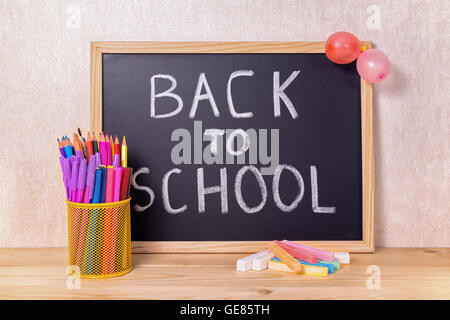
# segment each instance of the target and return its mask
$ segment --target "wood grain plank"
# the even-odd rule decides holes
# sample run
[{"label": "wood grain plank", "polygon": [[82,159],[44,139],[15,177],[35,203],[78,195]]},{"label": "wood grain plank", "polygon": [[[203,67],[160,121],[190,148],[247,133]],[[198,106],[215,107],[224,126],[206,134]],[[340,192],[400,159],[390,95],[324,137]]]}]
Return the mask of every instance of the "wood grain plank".
[{"label": "wood grain plank", "polygon": [[[421,248],[397,249],[378,249],[375,254],[352,254],[352,264],[342,266],[342,270],[326,278],[317,278],[267,270],[259,272],[235,272],[235,262],[242,254],[133,254],[134,271],[119,278],[95,280],[81,280],[81,288],[72,290],[66,287],[66,279],[67,248],[53,248],[51,249],[0,249],[0,299],[242,299],[450,299],[450,249],[425,249]],[[369,290],[366,285],[368,275],[366,271],[369,265],[377,265],[381,272],[381,290]]]}]

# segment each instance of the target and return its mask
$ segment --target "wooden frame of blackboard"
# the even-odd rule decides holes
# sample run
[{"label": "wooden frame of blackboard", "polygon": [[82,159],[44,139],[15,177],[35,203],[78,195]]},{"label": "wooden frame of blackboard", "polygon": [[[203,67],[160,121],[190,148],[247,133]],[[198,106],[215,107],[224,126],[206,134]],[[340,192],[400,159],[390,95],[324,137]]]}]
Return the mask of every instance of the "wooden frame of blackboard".
[{"label": "wooden frame of blackboard", "polygon": [[[325,43],[321,42],[91,42],[90,83],[90,98],[91,102],[90,115],[91,130],[97,132],[102,130],[102,53],[255,53],[324,53]],[[297,242],[332,251],[363,252],[374,252],[374,160],[373,137],[373,108],[372,85],[361,78],[361,110],[362,174],[363,194],[362,192],[363,239],[359,241],[299,241]],[[266,241],[199,241],[195,242],[189,241],[151,241],[147,242],[133,242],[133,253],[252,253],[264,249],[267,243]],[[367,48],[371,48],[371,42],[362,42]]]}]

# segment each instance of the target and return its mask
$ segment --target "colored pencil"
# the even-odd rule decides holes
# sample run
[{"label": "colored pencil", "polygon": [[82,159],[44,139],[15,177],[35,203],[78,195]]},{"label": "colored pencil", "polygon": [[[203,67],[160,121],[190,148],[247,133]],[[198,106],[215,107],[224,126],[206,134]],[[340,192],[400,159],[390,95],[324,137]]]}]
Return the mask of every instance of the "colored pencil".
[{"label": "colored pencil", "polygon": [[95,133],[93,133],[92,138],[92,142],[93,146],[94,154],[98,152],[99,152],[98,144],[97,140],[95,136]]},{"label": "colored pencil", "polygon": [[75,150],[76,153],[78,151],[81,150],[83,149],[80,147],[79,138],[78,140],[78,136],[75,132],[73,135],[73,142]]},{"label": "colored pencil", "polygon": [[89,131],[87,135],[86,148],[87,148],[88,160],[90,160],[92,155],[94,154],[93,146],[92,142]]},{"label": "colored pencil", "polygon": [[78,128],[78,131],[83,152],[84,156],[88,161],[89,157],[87,150],[86,139],[82,136],[80,128]]},{"label": "colored pencil", "polygon": [[113,160],[115,152],[115,146],[113,140],[112,135],[109,135],[110,146],[111,152],[111,160],[112,158],[111,162]]},{"label": "colored pencil", "polygon": [[70,147],[68,139],[65,139],[63,143],[64,150],[66,155],[66,158],[70,158],[73,154],[71,146]]},{"label": "colored pencil", "polygon": [[99,136],[100,153],[101,157],[101,164],[105,166],[107,166],[107,158],[106,147],[106,143],[104,137],[102,133],[100,133]]},{"label": "colored pencil", "polygon": [[72,151],[72,154],[76,154],[74,146],[68,137],[67,140]]},{"label": "colored pencil", "polygon": [[125,135],[123,138],[121,149],[121,166],[123,167],[127,167],[127,145]]},{"label": "colored pencil", "polygon": [[111,166],[112,164],[111,148],[110,141],[108,134],[106,134],[105,142],[106,146],[106,152],[107,166]]},{"label": "colored pencil", "polygon": [[58,148],[60,152],[61,156],[66,157],[66,156],[62,143],[59,139],[60,138],[57,138]]},{"label": "colored pencil", "polygon": [[118,138],[116,134],[115,136],[114,147],[115,152],[114,153],[119,155],[119,164],[120,162],[120,143]]}]

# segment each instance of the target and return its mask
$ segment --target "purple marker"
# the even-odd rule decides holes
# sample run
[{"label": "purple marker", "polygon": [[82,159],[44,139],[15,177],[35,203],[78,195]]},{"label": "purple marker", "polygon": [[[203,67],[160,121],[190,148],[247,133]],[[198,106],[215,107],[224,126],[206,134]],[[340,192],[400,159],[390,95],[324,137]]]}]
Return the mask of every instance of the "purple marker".
[{"label": "purple marker", "polygon": [[83,152],[80,150],[79,149],[76,153],[76,158],[81,159],[83,158]]},{"label": "purple marker", "polygon": [[76,202],[77,198],[77,191],[78,185],[77,183],[78,179],[79,167],[80,163],[79,159],[75,159],[72,164],[72,167],[70,184],[71,198],[70,198],[72,202]]},{"label": "purple marker", "polygon": [[59,158],[62,172],[63,177],[63,181],[66,192],[66,197],[69,198],[69,194],[67,182],[66,164],[65,162],[66,158],[64,156],[60,156]]},{"label": "purple marker", "polygon": [[119,154],[114,154],[113,162],[113,166],[114,168],[118,168],[120,165],[120,163]]},{"label": "purple marker", "polygon": [[66,159],[66,182],[69,190],[68,193],[68,198],[71,202],[72,191],[71,186],[71,181],[72,167],[75,156],[72,155],[72,156]]},{"label": "purple marker", "polygon": [[95,182],[95,168],[96,170],[95,161],[95,155],[91,155],[88,168],[86,182],[86,186],[84,198],[84,203],[90,203],[93,195],[94,186]]},{"label": "purple marker", "polygon": [[96,163],[96,168],[100,167],[101,163],[101,156],[99,152],[98,151],[95,155],[96,159],[95,157]]},{"label": "purple marker", "polygon": [[67,188],[67,199],[71,200],[70,199],[71,195],[70,188],[71,170],[72,165],[69,159],[70,158],[66,158],[64,163],[65,165],[65,176]]},{"label": "purple marker", "polygon": [[87,160],[83,158],[82,158],[80,162],[78,179],[77,183],[78,187],[76,202],[81,203],[83,202],[83,198],[86,180],[87,170]]}]

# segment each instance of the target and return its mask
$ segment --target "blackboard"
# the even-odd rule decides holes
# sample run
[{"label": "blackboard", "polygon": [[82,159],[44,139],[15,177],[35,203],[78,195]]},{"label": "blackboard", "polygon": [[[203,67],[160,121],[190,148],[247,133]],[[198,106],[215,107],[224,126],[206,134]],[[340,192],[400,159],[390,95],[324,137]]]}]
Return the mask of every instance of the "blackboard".
[{"label": "blackboard", "polygon": [[[104,131],[127,137],[129,165],[135,170],[135,183],[132,189],[132,241],[176,241],[264,241],[276,239],[288,239],[306,241],[363,241],[363,161],[361,81],[354,64],[335,65],[322,53],[113,53],[102,53],[102,127]],[[144,210],[150,199],[148,187],[155,193],[153,205]],[[217,153],[211,153],[212,139],[217,143]],[[232,152],[241,152],[241,156],[231,156]]]}]

